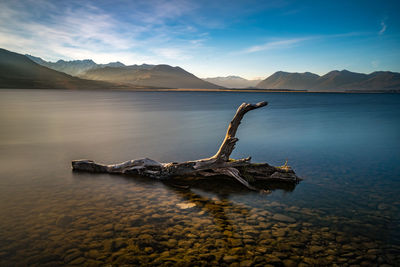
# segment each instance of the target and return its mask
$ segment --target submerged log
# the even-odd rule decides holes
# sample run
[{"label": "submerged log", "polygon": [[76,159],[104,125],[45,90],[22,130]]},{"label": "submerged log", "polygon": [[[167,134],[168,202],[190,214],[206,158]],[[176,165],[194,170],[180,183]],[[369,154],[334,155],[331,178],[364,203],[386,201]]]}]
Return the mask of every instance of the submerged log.
[{"label": "submerged log", "polygon": [[195,177],[199,178],[210,179],[217,176],[227,176],[233,178],[251,190],[259,190],[251,184],[257,181],[262,181],[298,183],[301,180],[289,166],[287,166],[287,161],[284,166],[278,167],[272,166],[266,163],[250,163],[251,157],[240,159],[231,159],[230,156],[234,149],[237,141],[236,134],[238,128],[245,114],[252,110],[266,106],[268,102],[260,102],[256,104],[244,103],[240,105],[228,127],[224,140],[216,154],[209,158],[192,161],[181,162],[161,163],[151,159],[146,158],[126,161],[122,163],[107,165],[96,163],[91,160],[76,160],[72,161],[72,167],[74,171],[79,171],[103,173],[109,173],[141,176],[163,180],[174,179],[186,179]]}]

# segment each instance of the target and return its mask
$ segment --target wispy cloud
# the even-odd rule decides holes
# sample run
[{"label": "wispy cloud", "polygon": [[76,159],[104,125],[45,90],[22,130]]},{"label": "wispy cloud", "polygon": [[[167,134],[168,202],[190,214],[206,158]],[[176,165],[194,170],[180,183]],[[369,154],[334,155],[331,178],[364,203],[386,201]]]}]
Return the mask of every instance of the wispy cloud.
[{"label": "wispy cloud", "polygon": [[248,47],[238,53],[246,54],[259,52],[268,50],[277,49],[286,49],[294,47],[303,43],[307,41],[320,39],[335,38],[342,38],[358,36],[371,34],[372,33],[360,32],[351,32],[347,33],[343,33],[323,35],[313,35],[301,37],[281,39],[274,38],[273,40],[260,45],[256,45]]},{"label": "wispy cloud", "polygon": [[66,59],[78,59],[91,58],[100,63],[119,60],[129,64],[142,62],[159,63],[166,59],[177,58],[187,58],[188,50],[200,47],[205,34],[190,25],[168,25],[168,19],[177,18],[186,12],[190,12],[194,7],[184,0],[175,0],[171,1],[157,0],[126,2],[126,9],[130,11],[125,16],[121,16],[119,8],[117,13],[112,13],[112,5],[108,11],[102,6],[96,6],[90,2],[71,1],[63,2],[44,0],[16,0],[2,3],[0,11],[0,46],[21,53],[30,53],[42,57],[47,60]]},{"label": "wispy cloud", "polygon": [[186,60],[191,58],[190,54],[182,48],[175,48],[171,47],[173,48],[154,48],[152,51],[158,56],[160,56],[167,59],[182,60]]},{"label": "wispy cloud", "polygon": [[380,35],[384,34],[387,28],[386,19],[385,19],[381,21],[380,24],[381,28],[378,34]]},{"label": "wispy cloud", "polygon": [[252,46],[242,51],[245,53],[252,53],[257,52],[274,49],[291,47],[292,46],[298,43],[305,41],[309,39],[308,37],[304,38],[298,38],[286,39],[268,42],[261,45],[258,45]]}]

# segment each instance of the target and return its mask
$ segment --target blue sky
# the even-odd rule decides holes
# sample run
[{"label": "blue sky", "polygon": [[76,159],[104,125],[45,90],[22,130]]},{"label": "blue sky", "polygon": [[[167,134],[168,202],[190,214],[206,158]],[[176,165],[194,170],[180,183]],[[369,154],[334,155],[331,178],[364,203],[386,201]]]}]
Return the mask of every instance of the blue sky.
[{"label": "blue sky", "polygon": [[24,54],[28,53],[49,60],[93,59],[96,63],[107,63],[113,61],[120,61],[126,64],[168,64],[182,67],[200,77],[208,77],[238,75],[246,78],[265,77],[278,70],[302,72],[307,71],[322,74],[334,69],[347,69],[352,71],[368,73],[377,70],[387,70],[400,72],[400,1],[291,1],[287,0],[249,1],[153,0],[113,0],[80,1],[42,0],[0,0],[0,47]]}]

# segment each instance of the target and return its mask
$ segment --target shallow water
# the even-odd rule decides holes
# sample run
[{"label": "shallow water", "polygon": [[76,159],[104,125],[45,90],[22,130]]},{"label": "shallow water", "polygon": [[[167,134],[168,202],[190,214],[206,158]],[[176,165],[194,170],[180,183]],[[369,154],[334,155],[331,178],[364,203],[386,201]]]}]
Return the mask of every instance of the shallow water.
[{"label": "shallow water", "polygon": [[[221,92],[131,92],[32,90],[0,90],[0,266],[27,265],[121,265],[125,264],[150,265],[224,265],[261,266],[332,265],[400,265],[400,95],[380,94],[243,93]],[[236,158],[252,156],[254,162],[267,162],[274,165],[282,165],[287,157],[289,163],[304,180],[294,188],[277,187],[270,195],[249,192],[237,184],[218,181],[208,184],[194,184],[190,190],[183,190],[158,182],[112,175],[77,173],[71,172],[70,163],[72,159],[87,158],[106,163],[119,162],[136,158],[147,157],[164,162],[190,160],[209,156],[215,153],[223,138],[227,125],[241,102],[258,102],[263,100],[269,101],[268,107],[248,113],[238,131],[239,142],[232,156]]]}]

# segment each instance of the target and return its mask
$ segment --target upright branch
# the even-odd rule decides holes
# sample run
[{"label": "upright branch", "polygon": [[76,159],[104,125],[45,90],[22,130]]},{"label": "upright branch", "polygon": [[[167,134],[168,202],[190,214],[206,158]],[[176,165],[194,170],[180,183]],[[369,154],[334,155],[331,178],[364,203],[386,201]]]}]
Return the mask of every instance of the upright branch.
[{"label": "upright branch", "polygon": [[258,181],[274,181],[296,183],[300,180],[289,166],[274,167],[266,163],[256,164],[250,163],[250,157],[236,160],[230,159],[230,156],[233,151],[238,140],[235,136],[242,119],[247,112],[267,105],[267,102],[260,102],[255,104],[244,103],[240,105],[228,127],[226,135],[217,153],[213,156],[209,158],[183,162],[179,163],[174,162],[168,163],[161,163],[147,158],[127,161],[122,163],[109,165],[101,164],[96,163],[90,160],[76,160],[72,161],[72,167],[74,171],[98,172],[107,173],[131,175],[138,175],[151,178],[162,179],[182,179],[198,177],[202,179],[209,179],[210,177],[223,176],[231,177],[249,189],[254,190],[259,190],[253,184]]},{"label": "upright branch", "polygon": [[265,106],[269,103],[265,102],[260,102],[255,104],[242,103],[237,110],[235,115],[229,125],[226,133],[225,138],[220,147],[218,151],[212,158],[216,159],[219,161],[228,161],[232,152],[233,152],[236,143],[239,139],[235,137],[238,128],[245,114],[249,111]]}]

